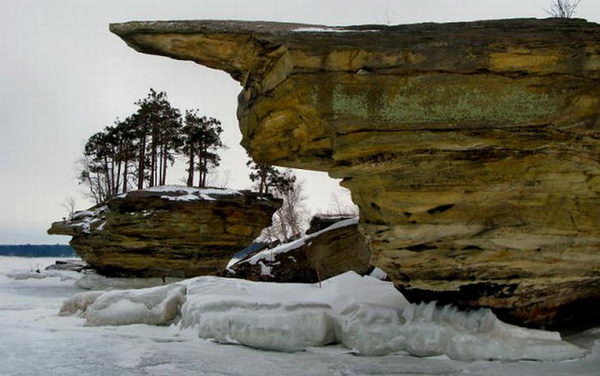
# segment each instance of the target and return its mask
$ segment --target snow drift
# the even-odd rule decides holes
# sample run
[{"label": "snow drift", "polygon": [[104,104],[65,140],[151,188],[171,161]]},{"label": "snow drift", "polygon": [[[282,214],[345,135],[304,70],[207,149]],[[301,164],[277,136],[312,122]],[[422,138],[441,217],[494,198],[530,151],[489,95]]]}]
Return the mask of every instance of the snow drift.
[{"label": "snow drift", "polygon": [[488,359],[511,360],[527,359],[538,360],[560,360],[582,357],[586,351],[561,339],[558,333],[526,329],[502,323],[489,309],[464,313],[450,307],[437,307],[433,304],[412,305],[389,283],[368,276],[362,277],[353,272],[348,272],[317,284],[284,284],[248,281],[215,277],[200,277],[161,287],[129,291],[113,291],[100,294],[90,292],[77,295],[65,302],[63,314],[79,311],[83,313],[89,325],[166,324],[180,317],[179,323],[180,329],[193,330],[197,336],[222,342],[233,342],[260,349],[291,352],[338,342],[357,354],[366,356],[383,355],[403,351],[418,356],[446,355],[454,359],[465,360]]}]

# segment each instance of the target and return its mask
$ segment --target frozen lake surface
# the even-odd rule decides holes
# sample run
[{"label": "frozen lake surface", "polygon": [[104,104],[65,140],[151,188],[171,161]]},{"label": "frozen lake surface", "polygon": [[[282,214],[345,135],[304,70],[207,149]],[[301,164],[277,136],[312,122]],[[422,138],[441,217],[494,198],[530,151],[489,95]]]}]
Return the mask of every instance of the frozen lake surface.
[{"label": "frozen lake surface", "polygon": [[54,277],[38,279],[32,278],[19,280],[7,277],[13,270],[30,271],[55,263],[56,258],[34,258],[0,257],[0,375],[217,375],[221,376],[236,375],[457,375],[600,375],[600,327],[567,339],[591,351],[584,359],[564,361],[465,361],[451,360],[445,356],[429,357],[416,357],[401,353],[377,357],[357,356],[340,345],[310,348],[305,351],[290,353],[263,351],[237,345],[215,343],[173,326],[162,327],[138,324],[118,326],[85,326],[85,319],[77,316],[61,317],[57,315],[64,301],[76,293],[84,291],[74,286],[76,274],[63,273]]}]

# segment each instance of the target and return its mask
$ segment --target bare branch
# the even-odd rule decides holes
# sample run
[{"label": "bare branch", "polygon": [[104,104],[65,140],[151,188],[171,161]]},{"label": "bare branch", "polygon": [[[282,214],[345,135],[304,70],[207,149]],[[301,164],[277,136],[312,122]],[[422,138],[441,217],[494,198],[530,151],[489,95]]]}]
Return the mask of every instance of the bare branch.
[{"label": "bare branch", "polygon": [[73,196],[69,196],[65,198],[65,199],[61,204],[61,206],[67,210],[68,216],[70,219],[75,212],[76,208],[76,201],[74,197]]},{"label": "bare branch", "polygon": [[545,10],[550,16],[557,18],[573,18],[576,12],[576,10],[582,0],[554,0],[549,10]]}]

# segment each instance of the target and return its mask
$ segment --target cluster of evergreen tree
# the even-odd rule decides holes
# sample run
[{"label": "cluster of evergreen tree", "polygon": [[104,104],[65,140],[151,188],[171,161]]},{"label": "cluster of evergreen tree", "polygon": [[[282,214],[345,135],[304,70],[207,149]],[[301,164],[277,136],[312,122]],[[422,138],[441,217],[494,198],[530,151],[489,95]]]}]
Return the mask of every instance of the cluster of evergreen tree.
[{"label": "cluster of evergreen tree", "polygon": [[[111,197],[125,192],[134,187],[138,189],[165,184],[169,167],[175,162],[175,156],[182,155],[188,159],[188,173],[187,186],[205,187],[207,182],[206,176],[210,169],[219,165],[220,158],[216,151],[224,146],[220,139],[222,131],[221,124],[217,119],[199,115],[198,110],[186,111],[184,116],[168,102],[166,92],[157,92],[151,89],[148,95],[135,103],[137,107],[137,111],[123,120],[116,119],[115,124],[91,136],[85,145],[82,166],[79,176],[80,183],[86,184],[89,188],[92,198],[99,203]],[[198,172],[198,181],[194,182],[195,172]]]},{"label": "cluster of evergreen tree", "polygon": [[[221,140],[222,127],[219,120],[199,114],[198,110],[186,110],[184,114],[170,104],[165,93],[151,89],[146,97],[135,102],[137,108],[135,112],[123,120],[117,119],[114,124],[91,136],[85,145],[79,177],[80,183],[87,185],[91,196],[98,203],[132,189],[141,189],[165,184],[169,166],[173,165],[177,156],[183,156],[186,161],[188,177],[186,181],[188,186],[206,187],[208,175],[211,169],[219,166],[221,159],[217,151],[225,147]],[[283,207],[275,214],[273,226],[268,232],[267,239],[291,240],[301,234],[306,215],[302,205],[302,186],[291,171],[256,162],[251,159],[246,163],[251,171],[249,177],[260,194],[271,194],[284,200]],[[66,206],[72,214],[74,208],[74,203],[70,202]]]}]

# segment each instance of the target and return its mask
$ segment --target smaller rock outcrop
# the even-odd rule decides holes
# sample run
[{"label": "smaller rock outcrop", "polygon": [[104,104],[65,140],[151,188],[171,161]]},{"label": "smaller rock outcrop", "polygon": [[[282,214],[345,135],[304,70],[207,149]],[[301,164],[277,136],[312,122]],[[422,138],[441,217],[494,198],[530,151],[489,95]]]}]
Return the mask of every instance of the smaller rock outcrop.
[{"label": "smaller rock outcrop", "polygon": [[270,249],[263,249],[251,254],[229,267],[226,272],[226,276],[258,281],[289,282],[296,282],[313,283],[350,271],[362,274],[370,272],[373,268],[370,264],[370,251],[365,239],[358,229],[358,218],[334,218],[320,217],[310,223],[325,223],[329,219],[331,223],[328,227],[312,233],[308,233],[303,237]]},{"label": "smaller rock outcrop", "polygon": [[202,189],[179,186],[160,186],[131,192],[117,196],[88,210],[76,212],[68,219],[53,223],[48,233],[74,236],[70,244],[84,261],[103,275],[114,277],[173,277],[184,278],[202,275],[213,275],[222,272],[232,255],[252,242],[260,233],[262,229],[270,225],[272,215],[282,205],[280,200],[250,192],[225,189]]},{"label": "smaller rock outcrop", "polygon": [[54,264],[50,265],[45,268],[46,271],[71,271],[80,273],[87,271],[92,268],[82,260],[74,259],[72,260],[56,260]]}]

